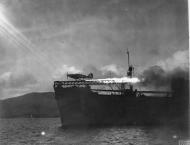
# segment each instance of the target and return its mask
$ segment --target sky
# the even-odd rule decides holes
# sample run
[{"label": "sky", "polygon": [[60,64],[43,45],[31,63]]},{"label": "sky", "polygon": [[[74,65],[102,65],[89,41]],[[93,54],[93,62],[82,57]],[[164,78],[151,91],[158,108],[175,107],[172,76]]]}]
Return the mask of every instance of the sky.
[{"label": "sky", "polygon": [[167,71],[180,67],[186,70],[189,66],[188,61],[189,57],[188,42],[188,19],[187,0],[92,0],[0,0],[0,99],[18,96],[30,92],[49,91],[53,91],[53,80],[64,80],[67,72],[74,73],[82,73],[87,74],[93,72],[95,78],[100,78],[106,73],[110,71],[118,76],[122,76],[126,75],[127,63],[127,58],[126,51],[129,50],[130,54],[130,63],[134,65],[137,76],[149,67],[158,65]]}]

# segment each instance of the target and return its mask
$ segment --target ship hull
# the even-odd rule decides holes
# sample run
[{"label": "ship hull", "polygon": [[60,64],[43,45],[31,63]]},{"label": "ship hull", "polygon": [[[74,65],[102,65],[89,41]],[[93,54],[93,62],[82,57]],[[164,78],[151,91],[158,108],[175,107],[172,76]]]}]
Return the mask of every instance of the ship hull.
[{"label": "ship hull", "polygon": [[142,97],[137,97],[125,95],[116,95],[112,94],[106,95],[101,95],[97,93],[91,91],[90,89],[86,88],[70,87],[72,88],[62,88],[59,90],[55,90],[55,96],[60,114],[62,126],[94,126],[117,125],[174,125],[182,127],[187,126],[188,122],[188,107],[187,100],[180,101],[174,97]]}]

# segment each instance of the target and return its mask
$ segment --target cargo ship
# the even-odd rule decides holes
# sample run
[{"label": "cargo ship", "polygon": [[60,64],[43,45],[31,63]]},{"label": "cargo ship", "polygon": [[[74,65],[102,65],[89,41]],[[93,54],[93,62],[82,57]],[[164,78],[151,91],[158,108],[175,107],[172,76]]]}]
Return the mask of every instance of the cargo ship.
[{"label": "cargo ship", "polygon": [[[75,126],[91,126],[124,125],[173,125],[181,127],[187,127],[188,123],[188,112],[189,98],[187,91],[183,91],[188,87],[184,85],[184,80],[180,78],[177,78],[171,82],[171,92],[157,91],[141,91],[134,89],[133,85],[133,81],[134,67],[129,64],[129,52],[127,52],[128,56],[128,69],[126,77],[129,80],[125,81],[120,81],[113,79],[93,79],[93,75],[91,72],[89,75],[77,74],[67,74],[67,77],[73,78],[73,80],[59,81],[54,81],[54,85],[55,97],[60,114],[61,121],[62,127]],[[107,85],[109,89],[104,89]]]}]

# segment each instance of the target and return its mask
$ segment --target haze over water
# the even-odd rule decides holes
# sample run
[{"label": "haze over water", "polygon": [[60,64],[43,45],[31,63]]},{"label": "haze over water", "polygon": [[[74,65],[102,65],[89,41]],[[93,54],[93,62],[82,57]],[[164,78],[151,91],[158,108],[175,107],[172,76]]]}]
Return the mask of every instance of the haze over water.
[{"label": "haze over water", "polygon": [[80,128],[60,129],[60,119],[58,118],[19,118],[15,119],[0,119],[0,145],[34,145],[38,144],[49,145],[74,145],[72,144],[81,145],[105,145],[109,144],[126,145],[178,145],[178,140],[184,138],[184,132],[181,130],[169,127],[148,127],[138,126],[140,127],[133,126],[121,127],[89,128]]}]

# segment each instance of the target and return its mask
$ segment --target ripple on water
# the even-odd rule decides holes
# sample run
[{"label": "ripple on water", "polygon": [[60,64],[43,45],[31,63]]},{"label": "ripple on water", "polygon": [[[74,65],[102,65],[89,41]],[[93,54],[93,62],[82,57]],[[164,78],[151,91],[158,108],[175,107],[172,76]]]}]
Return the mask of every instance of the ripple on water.
[{"label": "ripple on water", "polygon": [[[167,127],[154,127],[150,128],[146,127],[110,127],[104,128],[74,129],[59,129],[60,123],[60,118],[34,118],[30,119],[22,118],[16,119],[0,119],[0,145],[30,145],[34,144],[53,145],[67,145],[71,144],[82,145],[109,145],[107,144],[127,145],[177,145],[178,139],[181,138],[182,131]],[[44,135],[40,134],[45,131]],[[172,137],[176,134],[176,138]]]}]

